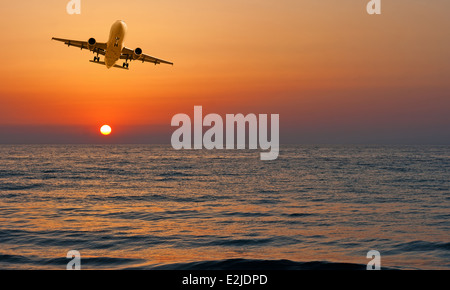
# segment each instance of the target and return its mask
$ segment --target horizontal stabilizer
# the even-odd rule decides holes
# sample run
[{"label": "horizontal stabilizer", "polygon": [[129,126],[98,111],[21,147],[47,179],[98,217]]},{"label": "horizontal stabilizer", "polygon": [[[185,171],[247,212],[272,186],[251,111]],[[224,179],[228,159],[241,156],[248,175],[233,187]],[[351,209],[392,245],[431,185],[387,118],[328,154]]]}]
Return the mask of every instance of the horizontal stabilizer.
[{"label": "horizontal stabilizer", "polygon": [[[106,65],[104,61],[96,61],[90,60],[91,63],[101,64],[102,65]],[[115,65],[112,67],[123,69],[128,70],[128,68],[126,68],[116,64],[117,65]]]}]

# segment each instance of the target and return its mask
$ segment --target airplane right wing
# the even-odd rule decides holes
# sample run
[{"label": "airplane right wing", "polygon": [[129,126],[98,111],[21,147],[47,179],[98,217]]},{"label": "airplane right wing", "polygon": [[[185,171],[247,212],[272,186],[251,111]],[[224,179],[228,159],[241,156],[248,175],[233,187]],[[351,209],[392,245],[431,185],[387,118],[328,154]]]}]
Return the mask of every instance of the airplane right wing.
[{"label": "airplane right wing", "polygon": [[133,59],[134,52],[135,51],[126,47],[123,47],[122,52],[120,59],[134,60],[138,60],[144,62],[148,62],[156,64],[160,64],[162,63],[172,65],[174,64],[171,62],[156,58],[146,54],[143,54],[140,50],[139,58],[135,59],[134,57]]},{"label": "airplane right wing", "polygon": [[68,40],[70,39],[54,38],[53,36],[52,40],[63,42],[64,42],[65,45],[77,47],[81,49],[81,50],[85,49],[90,50],[96,53],[98,53],[102,55],[105,55],[106,47],[107,49],[107,44],[105,43],[97,43],[93,38],[93,45],[91,45],[88,41]]}]

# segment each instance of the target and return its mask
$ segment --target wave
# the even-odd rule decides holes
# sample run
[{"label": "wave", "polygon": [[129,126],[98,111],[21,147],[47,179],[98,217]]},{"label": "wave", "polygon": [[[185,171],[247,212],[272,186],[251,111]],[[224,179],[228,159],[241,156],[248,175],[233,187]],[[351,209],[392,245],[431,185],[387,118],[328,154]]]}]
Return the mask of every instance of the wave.
[{"label": "wave", "polygon": [[[284,259],[280,260],[237,259],[233,259],[210,261],[200,261],[159,265],[154,265],[146,264],[147,261],[140,259],[124,258],[104,257],[82,257],[82,268],[87,269],[107,269],[130,270],[168,270],[195,271],[214,270],[239,271],[243,270],[248,271],[282,271],[305,270],[342,270],[357,271],[366,270],[366,264],[346,263],[323,261],[298,262]],[[56,258],[45,258],[33,256],[27,257],[19,255],[14,255],[0,254],[0,266],[4,269],[31,269],[35,268],[60,269],[64,269],[70,259],[64,257]],[[383,270],[394,270],[393,268],[389,268],[383,267]]]},{"label": "wave", "polygon": [[208,261],[202,261],[186,263],[179,263],[155,266],[144,266],[132,268],[126,268],[130,270],[134,269],[137,270],[141,269],[162,270],[227,270],[231,271],[238,270],[254,271],[289,270],[366,270],[366,265],[349,263],[339,263],[323,261],[297,262],[289,260],[269,260],[247,259],[226,259],[228,260]]},{"label": "wave", "polygon": [[431,242],[419,240],[415,240],[417,241],[413,241],[405,243],[402,243],[392,246],[396,249],[402,252],[419,251],[432,251],[437,250],[446,251],[450,251],[450,243],[448,242]]},{"label": "wave", "polygon": [[[10,255],[0,254],[0,264],[4,269],[5,263],[8,269],[25,269],[42,268],[42,267],[50,269],[65,269],[67,264],[71,260],[64,257],[56,258],[44,258],[32,256],[31,257],[27,257],[20,255]],[[103,257],[82,257],[82,261],[81,264],[82,268],[93,269],[120,269],[134,265],[142,264],[146,260],[138,259],[125,258]]]},{"label": "wave", "polygon": [[0,184],[0,190],[11,191],[28,190],[33,189],[40,188],[44,186],[44,184],[39,183],[33,184],[29,184],[11,183],[2,183],[4,184]]}]

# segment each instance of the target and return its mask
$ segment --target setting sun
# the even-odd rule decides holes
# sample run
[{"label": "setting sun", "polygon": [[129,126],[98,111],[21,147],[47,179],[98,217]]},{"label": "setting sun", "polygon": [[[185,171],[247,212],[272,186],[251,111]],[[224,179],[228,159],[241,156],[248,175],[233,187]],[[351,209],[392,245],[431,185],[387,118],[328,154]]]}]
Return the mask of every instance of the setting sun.
[{"label": "setting sun", "polygon": [[110,134],[112,130],[110,126],[108,125],[103,125],[100,129],[101,134],[105,135],[105,136]]}]

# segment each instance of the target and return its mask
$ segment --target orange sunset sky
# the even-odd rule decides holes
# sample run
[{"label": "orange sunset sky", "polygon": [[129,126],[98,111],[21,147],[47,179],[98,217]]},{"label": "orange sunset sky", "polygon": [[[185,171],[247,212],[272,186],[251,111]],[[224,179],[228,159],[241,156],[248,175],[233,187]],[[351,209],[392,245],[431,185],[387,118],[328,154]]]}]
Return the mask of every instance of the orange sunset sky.
[{"label": "orange sunset sky", "polygon": [[[450,144],[450,37],[450,2],[446,0],[418,1],[406,0],[382,1],[382,15],[367,15],[365,0],[241,0],[145,1],[81,0],[81,15],[67,15],[65,0],[43,0],[39,1],[0,1],[1,52],[0,79],[0,143],[86,143],[107,142],[130,143],[168,143],[173,130],[170,126],[171,117],[178,113],[193,114],[193,105],[202,105],[204,113],[253,113],[280,114],[281,143],[373,143]],[[120,18],[129,25],[125,45],[130,48],[142,47],[144,53],[173,62],[174,66],[132,62],[128,71],[106,67],[90,63],[94,54],[50,40],[55,37],[85,40],[94,37],[99,42],[107,42],[111,24]],[[98,130],[102,124],[110,124],[114,133],[107,137],[101,136]]]}]

